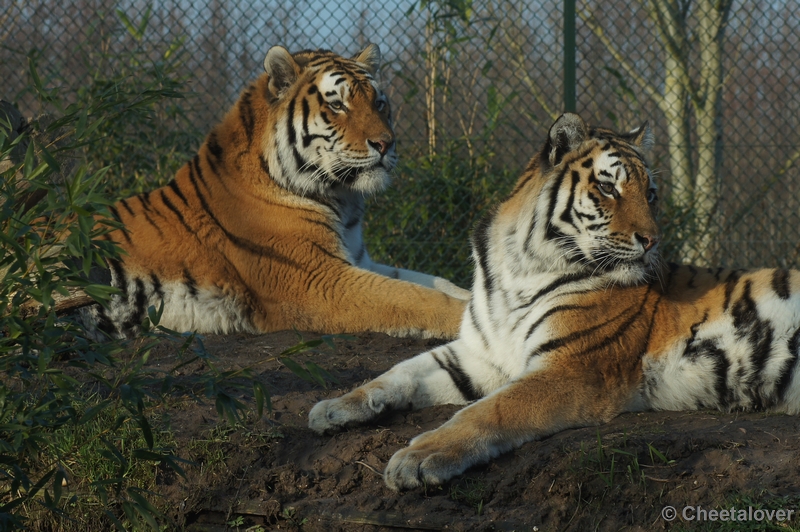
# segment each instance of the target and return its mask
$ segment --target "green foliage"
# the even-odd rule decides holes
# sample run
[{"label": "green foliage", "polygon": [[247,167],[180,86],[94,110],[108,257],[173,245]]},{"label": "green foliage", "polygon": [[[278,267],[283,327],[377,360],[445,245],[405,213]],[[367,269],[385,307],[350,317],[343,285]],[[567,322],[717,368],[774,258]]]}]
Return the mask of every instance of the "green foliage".
[{"label": "green foliage", "polygon": [[[220,417],[233,423],[241,420],[246,406],[235,397],[250,389],[256,397],[259,417],[268,404],[269,394],[250,369],[220,371],[198,337],[181,335],[157,326],[161,311],[151,307],[142,325],[143,338],[133,342],[90,342],[80,322],[57,316],[53,300],[56,293],[67,294],[67,288],[81,288],[102,303],[114,292],[110,287],[93,284],[86,278],[90,270],[118,257],[118,249],[100,237],[116,224],[106,218],[108,199],[97,192],[107,174],[104,169],[91,173],[90,164],[81,162],[60,188],[49,183],[61,166],[36,137],[29,145],[25,160],[2,173],[3,182],[0,191],[0,269],[0,531],[22,526],[28,516],[42,520],[42,510],[49,511],[52,519],[70,517],[79,529],[158,529],[162,518],[154,499],[152,475],[142,474],[154,466],[182,477],[184,464],[162,432],[153,428],[153,417],[170,397],[182,396],[215,401]],[[68,106],[68,114],[57,118],[50,127],[72,131],[69,143],[59,146],[58,157],[70,157],[99,129],[93,121],[106,119],[93,107]],[[166,340],[171,338],[180,361],[173,368],[157,369],[146,365],[152,349]],[[27,138],[10,139],[8,125],[0,128],[0,160]],[[204,361],[206,372],[178,380],[178,369],[197,360]],[[30,208],[21,199],[38,190],[47,191],[43,199]],[[148,105],[138,98],[125,103],[124,98],[117,105]],[[103,512],[85,512],[85,508],[100,503]]]},{"label": "green foliage", "polygon": [[[700,235],[708,229],[698,222],[700,221],[696,207],[683,205],[679,202],[675,201],[672,194],[659,194],[659,222],[661,226],[662,234],[659,246],[659,253],[663,259],[668,261],[683,262],[682,247],[688,235]],[[667,183],[665,188],[669,191],[674,185]],[[656,181],[659,186],[658,177],[656,177]]]},{"label": "green foliage", "polygon": [[461,34],[463,28],[469,26],[474,15],[473,0],[420,0],[418,4],[413,4],[406,12],[407,16],[416,10],[427,14],[427,25],[430,31],[440,36],[441,40],[437,45],[440,51],[449,50],[454,52],[454,46],[470,38]]},{"label": "green foliage", "polygon": [[[30,54],[31,89],[53,113],[35,123],[31,132],[15,137],[10,123],[0,123],[0,160],[16,162],[0,174],[0,453],[0,530],[10,530],[35,522],[58,521],[58,529],[158,529],[163,521],[154,487],[153,467],[165,474],[184,475],[184,465],[166,435],[153,424],[166,400],[179,396],[215,401],[220,418],[235,422],[242,419],[245,405],[236,397],[252,389],[260,416],[268,402],[268,392],[249,369],[229,372],[218,370],[198,337],[181,335],[157,326],[161,310],[151,308],[142,324],[143,337],[135,342],[92,342],[80,322],[56,314],[55,294],[67,295],[71,289],[81,289],[102,304],[115,292],[111,287],[91,283],[88,275],[93,268],[104,268],[120,251],[102,236],[117,226],[108,214],[108,205],[120,195],[152,184],[141,177],[155,172],[157,179],[166,179],[164,162],[172,157],[174,142],[162,120],[169,101],[179,97],[182,80],[171,77],[171,58],[181,54],[176,46],[151,61],[140,48],[121,60],[122,67],[108,76],[98,73],[76,96],[51,88],[54,79],[42,79],[37,69],[36,52]],[[153,347],[164,344],[166,334],[181,362],[164,371],[146,365]],[[206,372],[179,380],[177,369],[198,358],[205,363]]]},{"label": "green foliage", "polygon": [[334,339],[338,338],[343,339],[349,339],[344,335],[323,335],[320,339],[305,341],[298,335],[298,343],[294,346],[285,350],[279,355],[278,360],[291,371],[307,382],[327,388],[327,382],[330,381],[338,384],[339,382],[335,377],[312,361],[307,361],[303,364],[297,362],[289,356],[307,352],[315,352],[317,347],[324,345],[332,349],[335,347],[334,343]]},{"label": "green foliage", "polygon": [[[58,445],[59,435],[67,426],[80,431],[102,412],[114,407],[116,429],[132,421],[140,427],[152,457],[169,458],[156,449],[145,411],[145,395],[138,383],[118,379],[115,387],[102,386],[102,393],[87,397],[78,375],[83,371],[91,372],[96,368],[110,368],[119,364],[120,345],[110,344],[100,346],[89,343],[76,323],[56,317],[53,293],[67,294],[67,288],[81,287],[102,301],[108,299],[112,289],[90,283],[86,277],[92,266],[102,266],[118,252],[112,244],[98,238],[114,224],[94,222],[105,217],[107,200],[96,191],[106,171],[92,172],[82,164],[64,182],[63,190],[56,191],[49,183],[61,166],[55,157],[77,150],[97,129],[95,109],[69,106],[65,115],[55,120],[48,132],[67,127],[73,136],[70,144],[52,152],[36,138],[29,144],[24,161],[5,171],[0,196],[0,245],[2,249],[0,292],[0,448],[0,512],[5,529],[21,525],[23,513],[38,505],[60,515],[67,501],[62,486],[73,453]],[[124,483],[126,459],[106,437],[108,458],[121,463],[115,479],[97,479],[100,497],[108,497],[107,485],[114,485],[114,499],[132,512],[150,512],[139,494]],[[0,160],[10,155],[15,146],[27,140],[24,135],[11,141],[8,124],[0,129]],[[21,199],[40,190],[47,192],[43,199],[30,207]],[[24,306],[33,302],[40,305],[36,312],[26,315]]]},{"label": "green foliage", "polygon": [[[489,76],[492,62],[486,60],[480,69],[457,76],[445,75],[461,66],[464,59],[458,56],[479,49],[490,49],[499,23],[481,30],[473,24],[476,18],[472,0],[422,0],[412,5],[407,14],[417,11],[426,19],[426,45],[419,53],[427,69],[424,88],[400,69],[393,73],[409,86],[403,100],[410,103],[422,89],[426,94],[428,125],[428,144],[413,143],[402,152],[395,182],[388,192],[375,199],[367,214],[365,236],[367,247],[377,260],[406,268],[439,275],[465,287],[472,285],[472,267],[469,234],[474,223],[506,194],[516,179],[518,170],[503,167],[497,163],[497,136],[510,126],[506,112],[516,99],[516,92],[503,92]],[[436,113],[433,102],[441,101],[441,110],[454,105],[459,96],[472,109],[465,120],[455,119],[449,111]]]},{"label": "green foliage", "polygon": [[[104,167],[108,173],[103,182],[103,190],[115,198],[125,197],[168,183],[178,168],[193,156],[202,139],[202,133],[195,128],[185,114],[187,77],[185,63],[187,56],[183,37],[176,37],[171,42],[154,44],[152,39],[146,39],[151,10],[149,6],[138,21],[132,21],[122,11],[116,11],[120,22],[115,32],[129,35],[127,41],[117,36],[107,36],[91,27],[86,40],[74,53],[74,59],[79,60],[85,74],[84,79],[73,80],[71,71],[56,71],[43,78],[37,72],[41,51],[33,50],[28,53],[30,68],[30,87],[46,110],[63,118],[84,141],[81,155],[92,172]],[[125,44],[114,50],[104,50],[115,40]],[[51,127],[54,138],[62,138],[66,132]],[[75,87],[75,93],[62,94],[62,87]],[[75,112],[81,113],[73,118]]]},{"label": "green foliage", "polygon": [[425,155],[402,158],[395,181],[389,191],[373,200],[365,220],[365,241],[370,253],[381,260],[410,269],[435,273],[468,288],[471,284],[472,266],[470,255],[469,231],[477,220],[508,191],[514,178],[508,170],[495,169],[482,161],[492,159],[493,153],[484,153],[474,159],[464,155],[464,143],[454,140],[433,157]]},{"label": "green foliage", "polygon": [[418,4],[413,4],[406,13],[409,14],[415,9],[424,10],[429,10],[434,13],[434,17],[438,19],[444,20],[456,18],[465,24],[469,22],[473,14],[473,4],[472,0],[420,0]]}]

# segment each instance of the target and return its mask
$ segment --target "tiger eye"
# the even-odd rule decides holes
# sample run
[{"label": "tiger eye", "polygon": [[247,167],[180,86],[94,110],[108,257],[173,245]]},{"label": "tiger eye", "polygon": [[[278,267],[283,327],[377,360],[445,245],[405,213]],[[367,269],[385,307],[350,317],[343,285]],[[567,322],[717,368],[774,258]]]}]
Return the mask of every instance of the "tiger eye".
[{"label": "tiger eye", "polygon": [[598,187],[604,195],[612,197],[616,197],[616,190],[613,184],[606,182],[599,182]]}]

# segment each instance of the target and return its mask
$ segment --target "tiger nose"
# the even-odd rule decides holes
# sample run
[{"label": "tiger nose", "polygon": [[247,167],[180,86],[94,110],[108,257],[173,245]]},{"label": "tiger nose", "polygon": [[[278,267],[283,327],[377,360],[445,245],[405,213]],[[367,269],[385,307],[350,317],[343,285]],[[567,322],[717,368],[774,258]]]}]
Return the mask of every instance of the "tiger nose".
[{"label": "tiger nose", "polygon": [[374,139],[369,139],[368,144],[379,152],[382,156],[385,155],[394,143],[394,137],[388,133],[382,133],[378,138]]},{"label": "tiger nose", "polygon": [[645,251],[648,251],[654,247],[658,243],[659,239],[657,235],[641,235],[635,232],[634,236],[643,246]]}]

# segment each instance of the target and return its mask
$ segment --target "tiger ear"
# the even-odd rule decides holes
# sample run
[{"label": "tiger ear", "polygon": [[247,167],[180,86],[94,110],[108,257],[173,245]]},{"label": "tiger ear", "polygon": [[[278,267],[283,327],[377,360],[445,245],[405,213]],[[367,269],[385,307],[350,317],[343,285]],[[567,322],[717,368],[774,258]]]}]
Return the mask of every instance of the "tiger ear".
[{"label": "tiger ear", "polygon": [[371,42],[366,48],[356,55],[353,59],[358,62],[364,65],[369,73],[374,76],[377,74],[381,61],[381,54],[379,46]]},{"label": "tiger ear", "polygon": [[646,121],[643,125],[629,132],[629,134],[632,138],[632,143],[642,148],[646,152],[650,152],[654,145],[654,135],[648,121]]},{"label": "tiger ear", "polygon": [[265,72],[269,75],[269,88],[273,95],[280,98],[286,91],[296,80],[300,73],[300,67],[289,52],[284,48],[280,46],[274,46],[268,51],[264,63]]},{"label": "tiger ear", "polygon": [[563,113],[550,128],[547,141],[543,150],[543,156],[547,158],[551,166],[558,165],[566,154],[575,149],[586,139],[588,133],[588,129],[585,123],[578,115],[571,113]]}]

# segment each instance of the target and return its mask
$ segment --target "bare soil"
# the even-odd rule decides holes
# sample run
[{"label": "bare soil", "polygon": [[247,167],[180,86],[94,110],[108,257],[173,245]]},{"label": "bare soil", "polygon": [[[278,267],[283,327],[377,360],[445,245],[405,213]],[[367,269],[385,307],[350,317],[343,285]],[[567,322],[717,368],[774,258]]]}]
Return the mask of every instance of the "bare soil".
[{"label": "bare soil", "polygon": [[[292,356],[298,363],[312,360],[339,380],[326,389],[300,379],[273,357],[299,341],[293,332],[257,336],[236,335],[205,337],[205,347],[218,358],[221,370],[254,366],[271,393],[272,411],[262,419],[234,428],[218,420],[213,404],[182,403],[171,408],[167,419],[178,445],[179,455],[196,463],[187,468],[187,478],[164,474],[159,491],[166,497],[169,516],[177,528],[198,531],[244,530],[259,525],[265,530],[343,531],[378,530],[633,530],[698,529],[695,522],[683,522],[680,513],[685,506],[701,506],[705,509],[777,508],[800,509],[800,417],[758,413],[672,412],[626,414],[605,425],[564,431],[550,438],[526,444],[443,485],[397,493],[385,487],[380,473],[391,456],[416,435],[444,423],[458,408],[452,405],[390,414],[375,425],[359,427],[331,436],[319,436],[307,428],[307,413],[317,401],[344,393],[389,369],[392,365],[437,345],[435,341],[398,339],[371,333],[352,340],[336,340],[336,348]],[[174,352],[157,352],[149,363],[171,365]],[[680,515],[673,522],[662,519],[662,508],[673,505]],[[800,526],[800,517],[788,523],[773,522],[776,531]],[[200,371],[202,362],[183,367],[183,372]],[[304,341],[319,335],[303,334]]]}]

